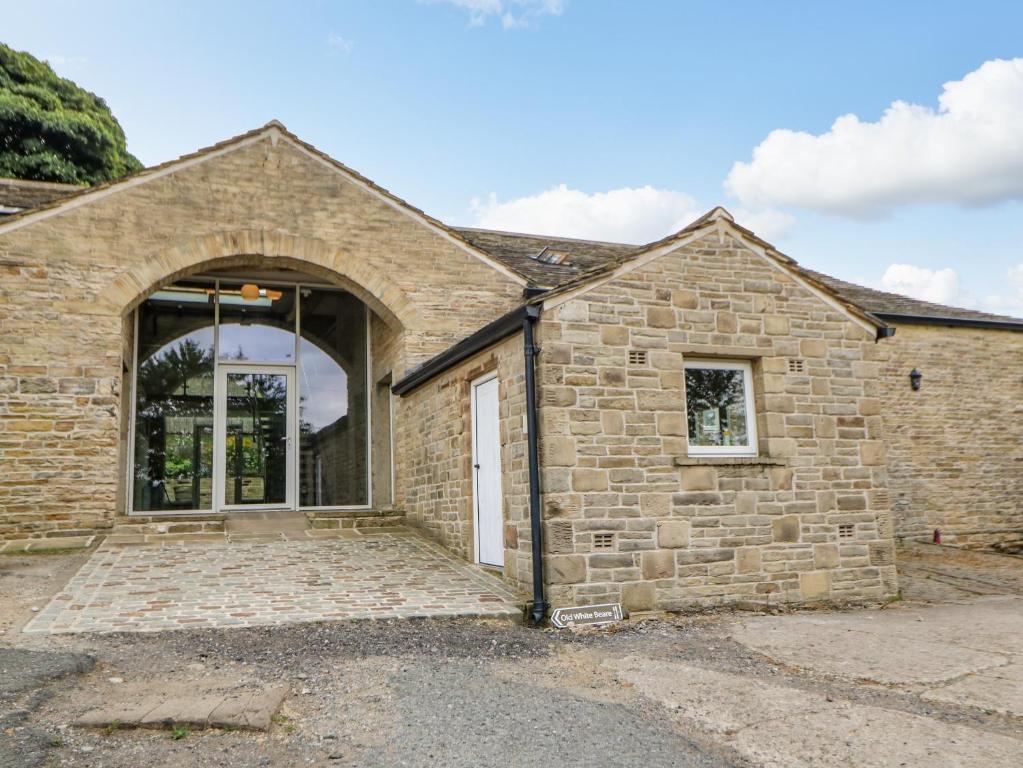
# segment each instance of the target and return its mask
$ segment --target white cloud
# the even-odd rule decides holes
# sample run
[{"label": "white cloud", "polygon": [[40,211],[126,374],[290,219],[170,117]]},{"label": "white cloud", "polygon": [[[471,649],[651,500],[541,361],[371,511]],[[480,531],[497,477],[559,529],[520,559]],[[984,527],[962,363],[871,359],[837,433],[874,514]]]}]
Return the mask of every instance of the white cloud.
[{"label": "white cloud", "polygon": [[683,193],[646,186],[639,188],[624,188],[589,194],[562,184],[537,194],[502,202],[493,194],[484,202],[475,199],[472,204],[477,226],[494,229],[633,243],[645,243],[658,239],[682,228],[702,214],[693,198]]},{"label": "white cloud", "polygon": [[482,26],[491,18],[497,18],[505,29],[511,29],[529,26],[537,17],[549,15],[562,15],[567,0],[420,0],[427,2],[443,2],[464,10],[469,13],[469,23],[473,26]]},{"label": "white cloud", "polygon": [[745,228],[750,230],[763,239],[772,242],[784,238],[794,227],[796,220],[791,214],[775,209],[748,210],[742,208],[732,211],[736,223]]},{"label": "white cloud", "polygon": [[[502,202],[492,193],[486,201],[473,200],[471,205],[476,226],[493,229],[642,244],[653,241],[682,229],[708,210],[712,206],[700,206],[693,197],[681,192],[647,186],[636,188],[622,188],[603,192],[587,193],[562,184],[543,192]],[[767,239],[781,236],[793,223],[793,217],[781,212],[767,210],[756,212],[736,212],[736,221]]]},{"label": "white cloud", "polygon": [[936,108],[896,100],[877,122],[863,122],[853,113],[838,118],[828,132],[818,135],[784,129],[774,130],[754,149],[751,162],[736,162],[724,185],[748,207],[792,205],[825,212],[854,216],[880,215],[901,204],[937,202],[974,206],[1023,197],[1023,58],[988,61],[961,80],[945,83]]},{"label": "white cloud", "polygon": [[1006,280],[1003,285],[1008,293],[986,296],[982,302],[984,308],[990,311],[1012,314],[1018,316],[1023,316],[1023,262],[1008,269],[1005,276]]},{"label": "white cloud", "polygon": [[882,277],[880,286],[883,290],[926,301],[942,304],[965,304],[965,298],[961,292],[958,273],[952,268],[935,270],[908,264],[895,263],[889,266]]},{"label": "white cloud", "polygon": [[351,52],[353,48],[353,43],[348,39],[331,31],[327,37],[327,45],[330,51],[347,54]]}]

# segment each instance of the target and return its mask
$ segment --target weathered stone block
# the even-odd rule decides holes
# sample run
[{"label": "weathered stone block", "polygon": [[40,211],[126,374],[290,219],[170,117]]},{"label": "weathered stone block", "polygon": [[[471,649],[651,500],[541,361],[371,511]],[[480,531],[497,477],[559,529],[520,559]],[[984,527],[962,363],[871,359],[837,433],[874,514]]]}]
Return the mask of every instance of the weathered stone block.
[{"label": "weathered stone block", "polygon": [[860,459],[862,464],[866,466],[873,466],[884,465],[886,458],[886,454],[884,442],[878,440],[872,441],[860,441]]},{"label": "weathered stone block", "polygon": [[642,574],[644,579],[653,580],[672,578],[675,574],[675,566],[674,555],[671,550],[655,550],[642,553]]},{"label": "weathered stone block", "polygon": [[684,414],[677,412],[662,412],[657,414],[657,428],[658,434],[663,435],[679,436],[688,434]]},{"label": "weathered stone block", "polygon": [[646,314],[648,326],[654,328],[674,328],[676,325],[676,317],[674,309],[663,307],[649,307]]},{"label": "weathered stone block", "polygon": [[798,515],[786,515],[772,520],[772,536],[774,541],[782,543],[794,543],[800,541],[800,520]]},{"label": "weathered stone block", "polygon": [[609,485],[607,471],[594,469],[576,469],[571,472],[572,480],[572,489],[577,492],[598,491],[604,491],[608,489]]},{"label": "weathered stone block", "polygon": [[760,549],[755,547],[745,547],[736,550],[735,558],[737,574],[745,574],[756,573],[760,571],[762,561]]},{"label": "weathered stone block", "polygon": [[814,571],[810,572],[805,572],[800,574],[800,593],[803,600],[808,601],[827,599],[830,595],[830,574],[826,571]]},{"label": "weathered stone block", "polygon": [[696,466],[692,467],[687,467],[682,470],[682,489],[685,491],[712,491],[717,489],[717,473],[713,467],[703,467]]},{"label": "weathered stone block", "polygon": [[652,610],[655,606],[655,592],[653,584],[646,582],[632,582],[621,585],[621,600],[623,607],[626,611],[645,611]]},{"label": "weathered stone block", "polygon": [[688,521],[676,520],[663,520],[657,522],[657,542],[659,547],[666,549],[683,548],[689,546],[690,536],[690,524]]},{"label": "weathered stone block", "polygon": [[818,569],[829,569],[838,568],[840,561],[838,547],[834,544],[815,544],[813,549],[814,553],[814,566]]},{"label": "weathered stone block", "polygon": [[584,582],[586,578],[587,569],[585,556],[580,555],[551,555],[546,558],[546,572],[548,580],[553,584],[572,584]]}]

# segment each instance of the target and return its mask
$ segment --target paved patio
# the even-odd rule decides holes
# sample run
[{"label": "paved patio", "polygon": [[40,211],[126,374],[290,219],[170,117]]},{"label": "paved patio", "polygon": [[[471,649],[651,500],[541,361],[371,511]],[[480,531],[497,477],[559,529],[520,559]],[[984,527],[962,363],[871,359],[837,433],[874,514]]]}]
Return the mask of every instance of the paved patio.
[{"label": "paved patio", "polygon": [[521,602],[499,579],[459,560],[409,531],[365,534],[347,532],[334,538],[291,540],[280,537],[237,541],[169,542],[162,545],[133,545],[103,544],[75,576],[25,628],[24,633],[145,632],[198,627],[212,628],[362,619],[469,616],[511,617],[520,614]]}]

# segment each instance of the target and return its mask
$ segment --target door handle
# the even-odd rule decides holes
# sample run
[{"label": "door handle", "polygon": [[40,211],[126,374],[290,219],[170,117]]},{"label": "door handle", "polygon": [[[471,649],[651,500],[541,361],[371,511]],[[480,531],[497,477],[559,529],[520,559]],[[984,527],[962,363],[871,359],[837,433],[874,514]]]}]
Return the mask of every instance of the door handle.
[{"label": "door handle", "polygon": [[474,464],[474,469],[478,470],[482,467],[481,466],[480,464]]}]

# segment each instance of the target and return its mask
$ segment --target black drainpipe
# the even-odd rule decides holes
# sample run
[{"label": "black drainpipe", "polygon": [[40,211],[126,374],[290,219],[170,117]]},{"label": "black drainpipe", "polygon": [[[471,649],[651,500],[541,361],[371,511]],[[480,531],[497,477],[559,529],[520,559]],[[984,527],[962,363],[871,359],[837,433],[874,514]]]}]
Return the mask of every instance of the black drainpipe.
[{"label": "black drainpipe", "polygon": [[540,307],[528,304],[523,322],[525,369],[529,486],[533,588],[533,599],[530,607],[530,618],[534,627],[543,625],[548,606],[544,600],[542,535],[538,448],[538,426],[535,377],[535,359],[541,350],[534,343],[534,326],[540,314]]}]

